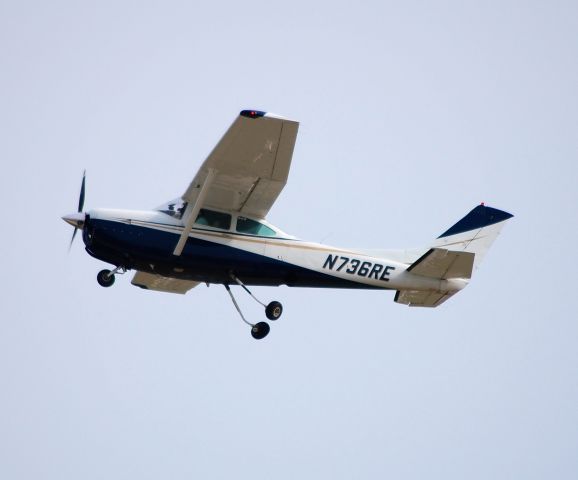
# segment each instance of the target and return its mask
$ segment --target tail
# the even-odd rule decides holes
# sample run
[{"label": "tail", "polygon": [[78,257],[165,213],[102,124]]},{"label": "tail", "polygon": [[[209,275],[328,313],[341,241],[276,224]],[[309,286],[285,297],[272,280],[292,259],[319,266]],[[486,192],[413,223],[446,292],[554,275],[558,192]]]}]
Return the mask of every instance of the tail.
[{"label": "tail", "polygon": [[434,241],[433,248],[441,248],[453,251],[469,252],[474,254],[473,267],[478,267],[485,255],[499,234],[506,221],[514,216],[507,212],[490,207],[481,204],[473,209],[464,217],[454,225],[443,233]]},{"label": "tail", "polygon": [[441,304],[467,285],[474,269],[480,264],[488,250],[499,234],[506,221],[514,215],[482,204],[474,208],[463,218],[437,238],[429,250],[408,267],[408,271],[415,275],[432,278],[440,280],[439,287],[433,291],[415,290],[399,290],[396,294],[394,301],[412,306],[434,307]]}]

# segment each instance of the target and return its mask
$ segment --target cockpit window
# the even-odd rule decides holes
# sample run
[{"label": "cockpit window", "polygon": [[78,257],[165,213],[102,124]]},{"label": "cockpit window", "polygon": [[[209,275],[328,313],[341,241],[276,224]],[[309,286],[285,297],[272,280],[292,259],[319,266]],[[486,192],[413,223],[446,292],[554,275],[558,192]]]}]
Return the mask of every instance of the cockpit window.
[{"label": "cockpit window", "polygon": [[225,230],[229,230],[231,225],[231,215],[229,214],[214,211],[203,209],[201,209],[196,219],[195,223],[198,225],[205,225],[211,227]]},{"label": "cockpit window", "polygon": [[277,235],[275,231],[269,227],[257,221],[248,218],[242,217],[238,217],[236,227],[237,232],[246,234],[264,236],[273,237]]}]

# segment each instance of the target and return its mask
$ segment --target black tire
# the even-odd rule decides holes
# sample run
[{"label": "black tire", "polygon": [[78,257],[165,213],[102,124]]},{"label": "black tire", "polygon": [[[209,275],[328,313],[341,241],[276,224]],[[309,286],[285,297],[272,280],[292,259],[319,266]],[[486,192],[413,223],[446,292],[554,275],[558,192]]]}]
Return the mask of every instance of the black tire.
[{"label": "black tire", "polygon": [[271,301],[267,306],[265,310],[266,315],[268,319],[273,320],[273,321],[279,319],[283,311],[283,308],[281,303],[277,301]]},{"label": "black tire", "polygon": [[251,334],[253,338],[259,340],[265,338],[268,334],[270,330],[270,326],[265,322],[259,322],[253,326],[251,330]]},{"label": "black tire", "polygon": [[106,269],[100,271],[97,275],[97,282],[103,287],[109,287],[113,285],[115,281],[115,277],[114,275],[110,275],[111,271]]}]

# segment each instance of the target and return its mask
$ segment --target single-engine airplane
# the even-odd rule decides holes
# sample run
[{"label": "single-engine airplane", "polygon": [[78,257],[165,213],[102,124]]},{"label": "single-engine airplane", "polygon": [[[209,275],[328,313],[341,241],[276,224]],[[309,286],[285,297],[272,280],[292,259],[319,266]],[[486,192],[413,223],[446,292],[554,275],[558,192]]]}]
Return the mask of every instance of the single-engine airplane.
[{"label": "single-engine airplane", "polygon": [[286,183],[298,130],[298,122],[257,110],[243,110],[207,158],[182,196],[153,210],[93,209],[84,213],[85,180],[83,176],[77,213],[67,215],[62,218],[74,227],[70,246],[80,228],[87,253],[115,267],[100,271],[96,278],[103,288],[113,285],[116,274],[136,269],[132,284],[145,289],[183,294],[201,283],[224,285],[243,321],[248,324],[255,339],[263,339],[271,331],[268,322],[251,323],[244,316],[231,290],[230,285],[239,285],[264,307],[268,319],[277,320],[284,310],[280,302],[261,303],[246,286],[279,286],[372,289],[395,290],[395,302],[411,306],[436,307],[464,288],[511,214],[481,204],[424,248],[400,250],[367,250],[334,247],[298,239],[266,221],[265,217]]}]

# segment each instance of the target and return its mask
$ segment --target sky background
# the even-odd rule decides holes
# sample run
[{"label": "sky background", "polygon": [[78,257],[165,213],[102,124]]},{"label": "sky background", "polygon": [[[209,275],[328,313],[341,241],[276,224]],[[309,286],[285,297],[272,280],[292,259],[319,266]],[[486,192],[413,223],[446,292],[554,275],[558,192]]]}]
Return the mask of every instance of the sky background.
[{"label": "sky background", "polygon": [[[578,112],[578,3],[571,1],[245,2],[5,1],[0,1],[0,196],[6,221],[0,240],[2,265],[0,315],[0,477],[4,479],[207,479],[384,478],[413,479],[574,479],[578,477],[578,324],[575,305],[576,287]],[[205,157],[243,107],[270,111],[301,121],[289,182],[267,220],[300,238],[342,246],[383,248],[424,246],[482,201],[515,214],[467,288],[438,309],[411,309],[394,303],[392,292],[254,288],[264,301],[281,300],[286,310],[265,341],[254,341],[221,286],[200,286],[185,296],[142,291],[130,285],[130,275],[118,277],[113,289],[99,288],[95,276],[106,265],[86,255],[80,238],[67,254],[72,229],[59,218],[76,210],[82,172],[87,169],[86,207],[151,208],[183,193]],[[238,299],[250,320],[263,320],[263,309],[239,291]]]}]

